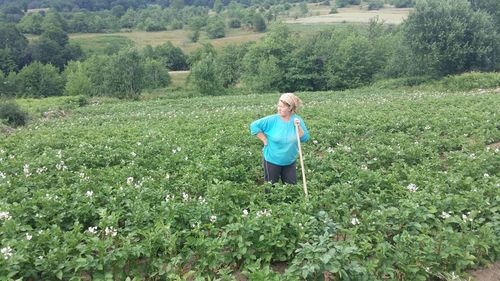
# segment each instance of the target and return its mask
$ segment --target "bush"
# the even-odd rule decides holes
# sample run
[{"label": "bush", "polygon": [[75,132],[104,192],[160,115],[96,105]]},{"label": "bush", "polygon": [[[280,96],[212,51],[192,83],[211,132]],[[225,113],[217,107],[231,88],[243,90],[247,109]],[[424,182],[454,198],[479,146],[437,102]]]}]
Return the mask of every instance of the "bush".
[{"label": "bush", "polygon": [[6,124],[13,127],[24,126],[26,123],[28,118],[28,114],[26,112],[22,111],[18,104],[17,104],[13,102],[5,102],[1,104],[0,105],[0,120],[5,120]]},{"label": "bush", "polygon": [[200,34],[199,30],[195,30],[193,31],[189,33],[188,32],[187,38],[188,36],[189,41],[194,43],[198,42],[200,35]]},{"label": "bush", "polygon": [[482,89],[495,88],[500,87],[500,73],[494,72],[487,73],[475,72],[471,72],[458,75],[445,77],[442,79],[432,83],[432,87],[433,87],[439,90],[448,91],[467,91],[475,89]]},{"label": "bush", "polygon": [[379,89],[397,89],[405,87],[412,87],[420,85],[428,82],[432,80],[432,77],[426,76],[410,76],[412,77],[407,77],[388,79],[380,80],[374,83],[372,87]]},{"label": "bush", "polygon": [[87,96],[75,96],[65,100],[65,108],[69,109],[83,107],[89,104],[89,100],[88,100]]}]

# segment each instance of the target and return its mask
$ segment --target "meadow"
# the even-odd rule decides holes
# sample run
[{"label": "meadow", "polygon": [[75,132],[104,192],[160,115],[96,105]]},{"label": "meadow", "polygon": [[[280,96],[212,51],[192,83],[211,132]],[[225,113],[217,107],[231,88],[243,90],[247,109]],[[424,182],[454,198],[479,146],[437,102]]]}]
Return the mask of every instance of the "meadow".
[{"label": "meadow", "polygon": [[391,8],[387,7],[379,10],[371,10],[363,9],[357,6],[337,9],[337,13],[331,14],[329,12],[329,7],[325,6],[312,6],[310,10],[310,16],[294,19],[288,19],[285,23],[302,24],[322,24],[345,23],[369,23],[371,19],[375,18],[387,24],[401,24],[412,9],[404,8]]},{"label": "meadow", "polygon": [[[366,88],[339,92],[297,93],[306,104],[301,113],[313,138],[303,146],[309,197],[306,201],[301,186],[278,185],[265,194],[267,183],[262,182],[261,143],[249,133],[249,124],[255,119],[274,113],[278,94],[237,95],[217,97],[169,98],[158,95],[153,99],[134,101],[94,98],[84,107],[72,106],[67,115],[35,119],[31,123],[0,139],[0,239],[1,243],[0,275],[12,279],[39,280],[226,280],[437,280],[466,275],[466,271],[498,260],[500,249],[499,139],[498,93],[492,90],[472,91],[431,91]],[[64,98],[43,100],[48,104],[65,105]],[[24,100],[21,104],[28,108],[31,102]]]},{"label": "meadow", "polygon": [[264,36],[264,33],[257,33],[249,30],[235,29],[227,29],[225,38],[213,39],[208,39],[205,33],[202,33],[198,42],[194,43],[189,41],[188,36],[189,31],[180,29],[182,30],[175,30],[155,32],[135,31],[104,34],[101,33],[69,34],[70,40],[81,44],[83,50],[89,52],[106,48],[110,44],[114,42],[118,45],[130,44],[138,48],[142,48],[148,45],[155,46],[161,45],[169,41],[176,46],[182,49],[185,53],[189,53],[197,49],[204,43],[209,43],[217,47],[223,47],[232,44],[237,44],[251,41],[255,41]]}]

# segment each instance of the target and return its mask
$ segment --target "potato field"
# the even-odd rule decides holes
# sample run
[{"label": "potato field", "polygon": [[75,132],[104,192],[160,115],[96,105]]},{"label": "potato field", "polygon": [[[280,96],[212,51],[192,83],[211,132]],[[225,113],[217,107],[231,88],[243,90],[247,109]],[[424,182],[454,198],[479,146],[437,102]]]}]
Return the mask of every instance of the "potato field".
[{"label": "potato field", "polygon": [[384,90],[366,88],[340,92],[297,93],[305,105],[301,112],[312,138],[302,146],[309,194],[305,200],[300,179],[297,186],[278,185],[273,188],[263,181],[261,142],[248,131],[250,122],[275,112],[279,94],[272,94],[131,101],[91,99],[91,103],[60,116],[38,119],[8,135],[0,135],[0,280],[446,280],[456,276],[467,277],[467,270],[484,266],[500,258],[500,153],[500,94],[492,91],[450,92]]}]

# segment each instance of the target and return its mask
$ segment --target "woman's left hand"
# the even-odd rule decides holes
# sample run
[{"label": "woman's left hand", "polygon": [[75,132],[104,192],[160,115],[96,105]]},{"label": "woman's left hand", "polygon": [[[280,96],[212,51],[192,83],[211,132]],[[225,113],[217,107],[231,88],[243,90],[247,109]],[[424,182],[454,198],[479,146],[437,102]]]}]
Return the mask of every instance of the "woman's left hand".
[{"label": "woman's left hand", "polygon": [[301,125],[300,124],[300,120],[297,118],[294,119],[294,124],[297,126]]}]

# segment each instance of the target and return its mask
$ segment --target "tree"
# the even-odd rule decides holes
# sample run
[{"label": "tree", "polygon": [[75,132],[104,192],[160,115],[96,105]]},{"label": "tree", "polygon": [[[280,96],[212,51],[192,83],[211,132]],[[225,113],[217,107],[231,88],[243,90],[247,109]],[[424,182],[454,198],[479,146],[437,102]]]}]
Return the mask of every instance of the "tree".
[{"label": "tree", "polygon": [[51,11],[47,12],[43,18],[42,26],[42,30],[45,31],[54,28],[54,27],[65,31],[67,30],[66,22],[65,21],[61,16],[60,14],[54,11],[50,10]]},{"label": "tree", "polygon": [[39,62],[35,62],[23,68],[17,75],[15,80],[18,87],[18,91],[17,96],[24,97],[39,98],[53,96],[58,96],[62,95],[64,86],[64,81],[57,69],[57,68],[49,64],[43,64]]},{"label": "tree", "polygon": [[212,39],[221,38],[225,37],[225,25],[223,19],[220,17],[212,17],[208,19],[208,24],[207,22],[206,30],[208,37]]},{"label": "tree", "polygon": [[497,27],[497,33],[500,33],[500,1],[496,0],[469,0],[471,4],[472,9],[476,11],[483,11],[491,15],[496,27]]},{"label": "tree", "polygon": [[63,73],[66,79],[66,82],[64,92],[67,95],[75,96],[78,95],[84,95],[86,96],[91,95],[91,91],[92,85],[90,79],[85,71],[84,64],[80,62],[76,61],[70,61],[66,67]]},{"label": "tree", "polygon": [[39,13],[28,13],[23,17],[17,25],[17,26],[22,32],[27,33],[38,35],[42,34],[42,26],[43,18],[41,14]]},{"label": "tree", "polygon": [[299,11],[301,16],[305,16],[309,11],[308,7],[307,6],[306,2],[301,2],[299,5]]},{"label": "tree", "polygon": [[490,16],[483,11],[473,11],[469,3],[465,0],[422,0],[417,3],[416,8],[408,17],[403,28],[406,42],[417,59],[422,65],[419,69],[429,69],[439,76],[474,70],[493,70],[499,63],[500,39]]},{"label": "tree", "polygon": [[121,50],[118,54],[111,56],[109,62],[103,71],[104,78],[104,83],[103,83],[106,94],[114,97],[123,98],[129,98],[134,99],[138,98],[143,88],[144,72],[144,67],[141,62],[141,58],[138,51],[134,49]]},{"label": "tree", "polygon": [[390,0],[389,3],[389,4],[393,5],[397,8],[407,8],[414,7],[415,5],[415,0]]},{"label": "tree", "polygon": [[111,58],[110,56],[100,56],[94,55],[89,58],[83,62],[83,66],[85,74],[89,78],[91,85],[90,91],[89,95],[94,96],[105,96],[108,90],[105,87],[105,79],[107,79],[106,75],[110,75],[107,72],[108,66],[110,62]]},{"label": "tree", "polygon": [[54,26],[46,26],[46,28],[43,33],[42,32],[41,38],[45,38],[56,42],[59,46],[63,47],[67,45],[69,41],[69,38],[66,32],[58,27]]},{"label": "tree", "polygon": [[124,7],[121,5],[116,5],[112,7],[111,12],[113,15],[119,18],[124,15],[126,11]]},{"label": "tree", "polygon": [[172,0],[171,3],[171,7],[177,10],[181,10],[184,6],[185,5],[184,0]]},{"label": "tree", "polygon": [[175,71],[182,70],[186,70],[188,67],[186,55],[181,51],[183,50],[175,46],[169,41],[164,44],[155,48],[154,53],[154,59],[161,61],[167,69]]},{"label": "tree", "polygon": [[47,26],[46,30],[42,34],[39,39],[32,42],[28,47],[28,53],[30,54],[33,61],[38,61],[46,64],[50,63],[56,66],[62,70],[67,61],[74,60],[81,58],[83,54],[79,45],[69,44],[69,38],[66,32],[55,26]]},{"label": "tree", "polygon": [[7,97],[15,97],[18,93],[19,84],[17,80],[17,73],[13,71],[11,72],[5,77],[1,88],[0,86],[0,96]]},{"label": "tree", "polygon": [[0,71],[7,73],[9,73],[18,69],[18,63],[16,62],[17,58],[15,53],[9,48],[3,48],[5,49],[0,49]]},{"label": "tree", "polygon": [[247,52],[250,44],[246,43],[247,44],[231,45],[226,47],[217,55],[216,60],[217,67],[220,76],[223,81],[223,85],[226,89],[230,86],[234,86],[240,79],[242,73],[243,67],[243,58]]},{"label": "tree", "polygon": [[296,40],[286,25],[278,24],[273,27],[264,39],[256,44],[251,46],[243,59],[244,70],[242,74],[242,80],[246,86],[252,89],[266,91],[272,90],[287,91],[291,90],[287,79],[286,74],[291,65],[291,59],[290,55],[296,47]]},{"label": "tree", "polygon": [[2,5],[4,6],[0,8],[0,16],[2,16],[2,18],[0,18],[0,22],[2,21],[8,23],[15,23],[19,22],[22,17],[23,17],[24,13],[21,6],[17,3],[10,3]]},{"label": "tree", "polygon": [[213,45],[209,43],[202,43],[201,47],[197,49],[189,55],[188,60],[189,65],[193,66],[204,58],[210,55],[211,55],[216,58],[216,53],[215,49]]},{"label": "tree", "polygon": [[0,69],[0,85],[3,87],[0,87],[0,98],[6,96],[7,96],[7,91],[5,91],[5,86],[7,83],[7,82],[6,78],[4,74]]},{"label": "tree", "polygon": [[359,0],[337,0],[337,7],[341,8],[344,7],[351,5],[358,5],[362,2]]},{"label": "tree", "polygon": [[193,84],[195,89],[199,92],[204,95],[219,95],[224,94],[223,82],[220,76],[215,63],[215,58],[213,54],[209,54],[191,67],[191,72],[188,80]]},{"label": "tree", "polygon": [[41,38],[33,42],[28,46],[27,51],[30,55],[32,60],[40,62],[44,64],[50,63],[62,69],[66,62],[63,56],[62,56],[64,48],[60,46],[57,42],[46,37],[41,37]]},{"label": "tree", "polygon": [[223,7],[222,1],[220,0],[215,0],[213,6],[213,10],[218,14],[222,11]]},{"label": "tree", "polygon": [[24,35],[12,24],[0,24],[0,70],[6,73],[19,70],[24,65],[27,63],[27,59],[25,55],[26,49],[28,45],[28,41]]},{"label": "tree", "polygon": [[206,16],[193,16],[188,19],[188,25],[194,30],[199,30],[206,26],[208,21],[208,17]]},{"label": "tree", "polygon": [[67,21],[68,27],[68,31],[71,32],[77,33],[78,32],[83,33],[90,32],[92,31],[90,22],[91,18],[89,14],[81,12],[74,12],[76,13],[72,13],[72,17]]},{"label": "tree", "polygon": [[241,26],[241,20],[238,18],[230,18],[228,21],[228,27],[231,28],[240,28]]},{"label": "tree", "polygon": [[125,13],[120,19],[120,23],[123,28],[131,28],[135,27],[138,23],[139,16],[137,11],[136,11],[132,9],[128,9]]},{"label": "tree", "polygon": [[254,31],[261,32],[262,32],[266,31],[267,27],[264,19],[261,14],[257,13],[253,16],[252,23],[252,24]]},{"label": "tree", "polygon": [[280,91],[280,82],[284,76],[283,70],[280,68],[278,59],[274,56],[270,56],[263,59],[258,62],[255,69],[253,73],[245,73],[244,80],[246,87],[254,91],[259,92]]},{"label": "tree", "polygon": [[160,88],[168,86],[171,82],[171,78],[166,68],[161,62],[149,58],[144,60],[144,75],[143,82],[144,88],[149,89],[153,89]]},{"label": "tree", "polygon": [[326,71],[326,65],[329,60],[335,57],[336,49],[334,42],[331,41],[333,31],[327,30],[305,36],[307,37],[300,38],[300,41],[290,55],[291,59],[290,66],[287,67],[287,74],[286,78],[287,82],[287,87],[292,91],[311,91],[326,90],[327,78]]},{"label": "tree", "polygon": [[377,64],[378,61],[372,44],[367,38],[354,34],[341,41],[336,54],[335,58],[329,61],[327,66],[328,86],[329,89],[342,89],[359,87],[371,83],[376,72],[382,66]]},{"label": "tree", "polygon": [[378,10],[384,7],[384,1],[382,0],[369,0],[368,3],[368,10]]}]

